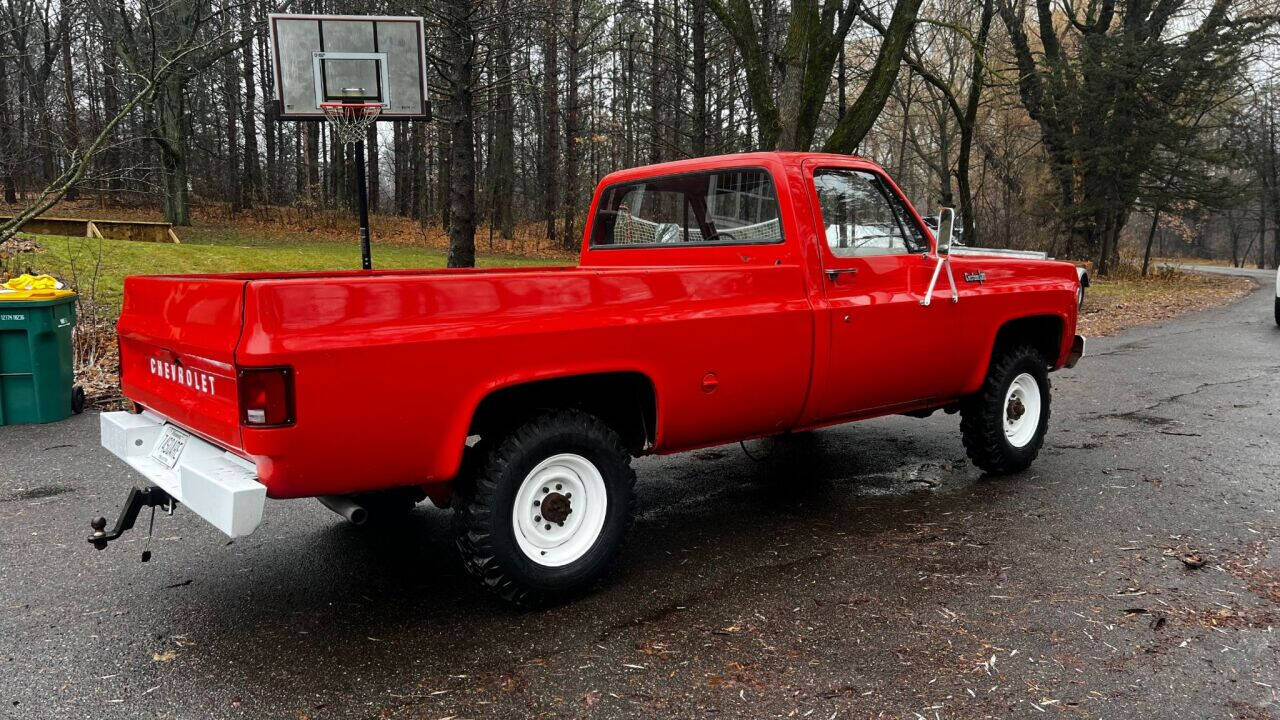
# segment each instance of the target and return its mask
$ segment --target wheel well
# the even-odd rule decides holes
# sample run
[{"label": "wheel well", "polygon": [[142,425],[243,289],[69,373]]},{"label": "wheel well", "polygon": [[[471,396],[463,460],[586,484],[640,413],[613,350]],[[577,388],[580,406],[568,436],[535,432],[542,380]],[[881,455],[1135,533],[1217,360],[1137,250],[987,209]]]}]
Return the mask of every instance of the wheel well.
[{"label": "wheel well", "polygon": [[995,350],[1016,345],[1029,344],[1040,352],[1048,364],[1053,365],[1057,361],[1060,354],[1063,329],[1063,318],[1053,315],[1036,315],[1012,320],[1004,324],[997,333],[995,344]]},{"label": "wheel well", "polygon": [[614,430],[633,454],[639,455],[656,440],[656,392],[650,378],[638,372],[613,372],[548,379],[502,388],[485,397],[476,409],[468,435],[490,436],[501,435],[540,411],[562,408],[576,408],[597,416]]}]

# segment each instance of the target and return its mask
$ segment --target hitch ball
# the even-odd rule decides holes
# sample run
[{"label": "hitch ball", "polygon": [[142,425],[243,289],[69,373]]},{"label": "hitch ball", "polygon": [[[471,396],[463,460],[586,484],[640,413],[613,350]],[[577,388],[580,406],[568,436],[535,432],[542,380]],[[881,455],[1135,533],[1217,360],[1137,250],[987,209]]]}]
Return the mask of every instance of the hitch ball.
[{"label": "hitch ball", "polygon": [[96,549],[103,550],[107,548],[107,541],[104,539],[97,539],[101,536],[105,535],[106,519],[103,517],[98,517],[90,522],[91,528],[94,532],[94,537],[89,539]]}]

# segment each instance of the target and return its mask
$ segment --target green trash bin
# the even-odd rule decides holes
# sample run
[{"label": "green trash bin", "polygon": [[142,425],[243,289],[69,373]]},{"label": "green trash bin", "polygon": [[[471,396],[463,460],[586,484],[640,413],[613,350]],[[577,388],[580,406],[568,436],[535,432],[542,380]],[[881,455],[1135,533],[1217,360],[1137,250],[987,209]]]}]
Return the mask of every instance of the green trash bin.
[{"label": "green trash bin", "polygon": [[48,299],[0,300],[0,425],[54,422],[65,418],[82,407],[83,395],[74,389],[72,331],[76,321],[75,294]]}]

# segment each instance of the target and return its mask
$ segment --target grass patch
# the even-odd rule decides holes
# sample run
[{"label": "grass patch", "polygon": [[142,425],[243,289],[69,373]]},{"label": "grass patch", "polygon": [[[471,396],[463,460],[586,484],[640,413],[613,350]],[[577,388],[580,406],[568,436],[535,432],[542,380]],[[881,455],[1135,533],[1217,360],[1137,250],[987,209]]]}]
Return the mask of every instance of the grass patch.
[{"label": "grass patch", "polygon": [[[360,250],[357,242],[342,243],[333,241],[280,243],[232,233],[181,244],[163,244],[58,236],[37,236],[40,248],[37,252],[19,254],[10,263],[11,269],[24,270],[28,267],[58,276],[81,292],[112,308],[119,309],[121,299],[123,278],[129,275],[153,274],[297,271],[351,269],[360,267]],[[380,269],[436,268],[446,266],[446,254],[438,249],[405,245],[377,245],[373,249],[374,266]],[[479,256],[478,265],[488,267],[564,264],[564,260],[497,255]]]}]

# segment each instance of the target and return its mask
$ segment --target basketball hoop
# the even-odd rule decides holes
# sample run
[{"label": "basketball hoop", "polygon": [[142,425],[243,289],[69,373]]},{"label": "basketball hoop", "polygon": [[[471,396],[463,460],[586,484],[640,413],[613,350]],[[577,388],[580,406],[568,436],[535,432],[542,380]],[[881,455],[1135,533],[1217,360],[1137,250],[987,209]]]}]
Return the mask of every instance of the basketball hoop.
[{"label": "basketball hoop", "polygon": [[268,18],[274,86],[274,117],[281,121],[325,122],[333,128],[333,141],[351,149],[334,159],[351,170],[354,209],[358,218],[361,268],[372,269],[370,240],[367,165],[377,162],[377,153],[370,159],[364,145],[375,122],[400,122],[431,119],[428,85],[425,20],[416,16],[386,16],[270,13]]},{"label": "basketball hoop", "polygon": [[[383,110],[383,104],[376,102],[331,101],[320,103],[319,107],[323,112],[329,125],[333,128],[339,140],[347,145],[363,141],[368,127],[376,120]],[[363,89],[351,88],[350,93],[364,95]]]}]

